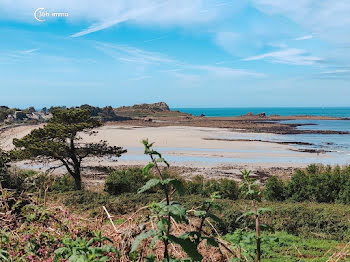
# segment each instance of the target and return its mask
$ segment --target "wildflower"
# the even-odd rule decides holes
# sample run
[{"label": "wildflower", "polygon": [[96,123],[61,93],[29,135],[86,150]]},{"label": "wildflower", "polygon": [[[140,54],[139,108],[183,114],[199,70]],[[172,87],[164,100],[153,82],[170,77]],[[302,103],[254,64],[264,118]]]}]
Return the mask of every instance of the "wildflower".
[{"label": "wildflower", "polygon": [[23,242],[27,241],[30,237],[30,235],[24,235],[22,239],[22,243]]}]

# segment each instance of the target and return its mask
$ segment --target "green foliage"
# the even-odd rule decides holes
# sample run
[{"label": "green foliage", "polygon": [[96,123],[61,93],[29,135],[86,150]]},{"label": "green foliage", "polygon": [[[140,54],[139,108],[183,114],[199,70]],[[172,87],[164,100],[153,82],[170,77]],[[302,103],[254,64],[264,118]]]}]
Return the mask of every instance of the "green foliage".
[{"label": "green foliage", "polygon": [[110,106],[103,107],[103,108],[91,106],[86,104],[79,107],[81,109],[86,109],[90,111],[91,112],[91,116],[99,119],[104,122],[113,121],[127,120],[131,120],[131,118],[129,117],[124,117],[117,115],[116,114],[114,109]]},{"label": "green foliage", "polygon": [[8,115],[13,113],[14,110],[9,108],[5,106],[0,106],[0,123],[4,121],[6,119]]},{"label": "green foliage", "polygon": [[2,180],[1,184],[3,188],[6,188],[20,192],[24,190],[28,190],[30,188],[30,184],[29,182],[33,176],[37,175],[37,172],[30,170],[16,170],[18,169],[10,170],[6,168],[5,168],[0,176],[0,180]]},{"label": "green foliage", "polygon": [[32,158],[36,158],[60,161],[74,179],[76,189],[81,190],[81,163],[84,158],[91,156],[111,156],[118,157],[127,151],[120,147],[110,146],[104,140],[97,143],[85,143],[81,142],[81,137],[79,137],[79,132],[86,132],[91,135],[94,134],[91,130],[102,125],[99,121],[91,116],[91,112],[87,109],[72,109],[52,108],[51,112],[53,116],[48,123],[42,128],[36,129],[21,139],[14,139],[13,142],[16,147],[12,154],[19,159]]},{"label": "green foliage", "polygon": [[204,197],[210,197],[213,193],[217,192],[221,197],[221,198],[234,200],[238,199],[239,192],[237,183],[233,180],[228,179],[224,179],[214,180],[215,179],[208,180],[204,180],[204,178],[200,176],[197,176],[192,179],[185,182],[185,194],[196,194],[200,195]]},{"label": "green foliage", "polygon": [[[151,162],[144,167],[143,173],[146,177],[153,167],[160,178],[153,178],[147,181],[144,186],[139,189],[138,194],[160,187],[164,193],[166,201],[154,202],[149,205],[151,213],[150,220],[156,225],[156,229],[146,230],[137,236],[132,246],[132,252],[137,251],[141,242],[146,239],[152,238],[150,247],[153,248],[156,241],[163,241],[164,251],[164,261],[173,261],[169,249],[169,244],[171,243],[179,245],[192,261],[201,261],[203,257],[198,250],[198,246],[203,240],[207,240],[207,243],[217,246],[219,245],[215,238],[203,235],[203,228],[207,219],[211,219],[215,221],[221,221],[218,217],[210,212],[210,208],[217,207],[213,201],[218,198],[214,193],[211,201],[204,201],[200,209],[194,211],[194,216],[200,220],[200,225],[196,231],[186,232],[179,236],[173,235],[173,221],[178,224],[189,225],[189,219],[187,213],[187,209],[182,206],[180,202],[171,200],[173,193],[176,192],[181,196],[184,191],[182,181],[175,178],[169,178],[159,165],[159,163],[163,163],[167,169],[170,165],[162,156],[159,152],[152,149],[153,143],[149,143],[144,139],[145,153],[151,158]],[[149,261],[155,261],[150,258]]]},{"label": "green foliage", "polygon": [[253,216],[255,219],[256,243],[256,251],[255,249],[256,257],[256,261],[261,262],[261,244],[262,240],[260,230],[268,226],[261,224],[260,217],[265,213],[272,210],[268,208],[258,208],[256,203],[261,201],[261,191],[259,190],[255,179],[250,176],[251,171],[245,170],[241,171],[243,178],[242,182],[240,186],[242,194],[246,199],[251,200],[251,205],[252,209],[242,214],[237,220],[238,221],[242,218]]},{"label": "green foliage", "polygon": [[52,186],[51,185],[51,190],[59,192],[65,192],[74,190],[75,188],[74,180],[71,175],[67,174],[63,175],[63,176],[56,178]]},{"label": "green foliage", "polygon": [[[311,237],[305,238],[298,236],[291,235],[285,232],[280,232],[272,233],[264,232],[261,239],[265,239],[265,244],[262,248],[262,255],[263,261],[285,262],[306,261],[315,261],[322,262],[331,261],[330,256],[340,252],[344,244],[333,240],[323,240]],[[255,261],[247,257],[254,252],[254,243],[250,241],[253,237],[250,239],[245,239],[245,234],[240,230],[238,230],[232,234],[228,234],[224,236],[225,240],[231,243],[238,252],[241,245],[241,249],[242,255],[246,257],[248,261]],[[340,259],[338,261],[347,261],[344,256],[344,260]],[[236,245],[240,242],[240,246]]]},{"label": "green foliage", "polygon": [[90,239],[84,238],[80,238],[72,239],[67,237],[62,240],[63,247],[59,248],[55,250],[55,260],[59,260],[64,259],[71,262],[91,262],[110,261],[110,256],[107,254],[113,253],[120,256],[119,251],[111,245],[103,244],[103,242],[109,242],[113,243],[110,239],[106,237],[102,237],[100,232],[94,232],[95,236]]},{"label": "green foliage", "polygon": [[0,195],[0,212],[2,215],[0,222],[0,261],[97,261],[117,261],[119,253],[114,247],[107,244],[112,241],[105,237],[99,232],[95,232],[91,231],[86,227],[74,222],[74,220],[66,210],[57,209],[47,209],[43,206],[37,204],[36,200],[29,195],[23,192],[19,193],[11,190],[3,189]]},{"label": "green foliage", "polygon": [[105,181],[105,191],[113,195],[118,195],[122,193],[136,193],[139,188],[150,179],[151,176],[144,176],[141,168],[132,168],[117,170],[108,175]]},{"label": "green foliage", "polygon": [[273,201],[284,201],[286,197],[286,189],[283,180],[275,176],[273,176],[268,179],[263,193],[266,200]]},{"label": "green foliage", "polygon": [[10,159],[7,153],[3,151],[0,148],[0,183],[2,186],[3,187],[9,187],[9,181],[10,179],[8,170],[9,166]]},{"label": "green foliage", "polygon": [[266,199],[274,201],[283,201],[285,199],[298,202],[307,201],[330,203],[338,202],[346,204],[350,204],[350,166],[343,168],[336,167],[332,168],[328,166],[316,165],[310,165],[305,170],[297,169],[289,182],[285,183],[278,179],[271,176],[266,185],[264,194]]}]

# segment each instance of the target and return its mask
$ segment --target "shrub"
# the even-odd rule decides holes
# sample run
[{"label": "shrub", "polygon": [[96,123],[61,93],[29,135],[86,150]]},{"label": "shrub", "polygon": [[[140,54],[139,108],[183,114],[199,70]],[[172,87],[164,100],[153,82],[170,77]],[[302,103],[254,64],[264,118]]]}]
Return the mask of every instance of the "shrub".
[{"label": "shrub", "polygon": [[195,176],[192,180],[186,181],[185,186],[185,190],[186,194],[193,194],[200,195],[204,197],[210,197],[213,193],[217,192],[222,198],[234,200],[238,199],[238,193],[239,191],[237,183],[233,180],[227,179],[213,180],[215,179],[208,180],[204,180],[204,178],[200,176]]},{"label": "shrub", "polygon": [[350,167],[341,168],[337,166],[332,169],[330,166],[314,165],[309,165],[305,170],[297,169],[293,175],[290,181],[286,184],[273,177],[269,179],[265,187],[265,198],[272,201],[276,200],[281,201],[287,199],[298,202],[307,201],[313,201],[321,203],[331,203],[338,202],[346,204],[350,203]]},{"label": "shrub", "polygon": [[142,169],[138,168],[130,168],[126,169],[117,170],[111,173],[107,178],[105,182],[105,191],[113,195],[118,195],[122,193],[136,193],[139,188],[146,182],[149,180],[149,177],[145,177],[142,172]]},{"label": "shrub", "polygon": [[60,192],[72,191],[75,190],[75,185],[74,180],[72,176],[68,174],[65,174],[65,175],[57,179],[56,179],[51,188],[52,190]]},{"label": "shrub", "polygon": [[270,201],[283,201],[285,200],[285,196],[286,190],[283,180],[275,176],[273,176],[269,178],[265,186],[264,195],[265,199],[266,199]]},{"label": "shrub", "polygon": [[9,177],[8,169],[9,165],[9,156],[4,152],[0,149],[0,182],[3,187],[8,187],[8,182],[10,178]]},{"label": "shrub", "polygon": [[0,172],[0,180],[2,180],[1,185],[5,188],[6,188],[18,191],[23,191],[28,189],[29,187],[28,178],[29,178],[37,174],[37,172],[36,171],[28,170],[9,170],[7,169],[6,171],[1,174]]}]

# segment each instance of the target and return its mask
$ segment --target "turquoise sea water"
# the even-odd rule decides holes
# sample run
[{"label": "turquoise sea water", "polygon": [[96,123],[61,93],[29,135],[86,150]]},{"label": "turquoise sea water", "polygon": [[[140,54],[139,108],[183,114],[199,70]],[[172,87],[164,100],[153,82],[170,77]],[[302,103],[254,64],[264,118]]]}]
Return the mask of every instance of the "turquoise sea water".
[{"label": "turquoise sea water", "polygon": [[[239,137],[235,136],[234,139],[257,139],[273,141],[291,141],[312,143],[313,145],[309,146],[299,145],[294,145],[298,148],[303,149],[317,149],[324,150],[333,156],[332,164],[337,163],[342,164],[349,163],[350,155],[350,135],[348,134],[343,135],[337,134],[292,134],[282,135],[270,134],[246,133]],[[180,111],[197,115],[203,114],[207,116],[221,116],[226,117],[243,115],[249,112],[255,114],[264,112],[268,115],[274,114],[283,116],[290,115],[301,115],[328,116],[350,118],[350,107],[316,108],[274,108],[269,108],[180,108],[174,109]],[[306,130],[325,130],[346,131],[350,131],[350,120],[289,120],[287,121],[279,121],[282,123],[287,123],[304,124],[296,128]],[[328,164],[329,159],[324,159],[323,163]],[[295,162],[300,162],[301,158],[297,160],[299,161],[293,160]],[[229,139],[234,137],[224,137]],[[310,158],[313,156],[310,153]]]},{"label": "turquoise sea water", "polygon": [[234,116],[238,116],[243,115],[249,112],[255,114],[264,112],[268,115],[274,114],[283,116],[290,115],[305,115],[322,116],[345,117],[350,117],[350,107],[327,107],[325,108],[321,107],[315,108],[317,107],[254,107],[250,108],[172,108],[172,110],[177,110],[195,115],[196,116],[203,114],[206,116],[221,116],[225,117]]}]

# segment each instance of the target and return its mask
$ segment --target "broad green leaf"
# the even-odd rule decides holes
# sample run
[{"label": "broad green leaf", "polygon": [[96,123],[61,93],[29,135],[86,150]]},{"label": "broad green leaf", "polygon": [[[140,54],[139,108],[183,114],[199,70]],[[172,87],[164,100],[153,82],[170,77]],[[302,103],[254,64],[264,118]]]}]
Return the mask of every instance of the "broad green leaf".
[{"label": "broad green leaf", "polygon": [[253,211],[250,211],[246,212],[237,218],[236,221],[237,222],[241,219],[248,216],[254,215],[256,213]]},{"label": "broad green leaf", "polygon": [[166,205],[163,210],[164,210],[163,216],[169,213],[173,217],[176,222],[185,222],[187,223],[188,221],[186,213],[186,209],[178,203],[177,202],[173,202],[168,206]]},{"label": "broad green leaf", "polygon": [[222,220],[220,218],[213,214],[212,213],[208,213],[207,216],[208,217],[212,219],[213,220],[218,223],[222,223]]},{"label": "broad green leaf", "polygon": [[219,246],[219,244],[215,238],[211,237],[204,237],[202,238],[207,240],[207,244],[212,246],[217,247]]},{"label": "broad green leaf", "polygon": [[203,210],[198,210],[194,211],[194,216],[199,217],[203,217],[207,215],[207,212]]},{"label": "broad green leaf", "polygon": [[162,181],[163,186],[164,185],[168,185],[171,184],[176,190],[180,195],[183,195],[184,192],[182,182],[180,180],[172,178],[169,178]]},{"label": "broad green leaf", "polygon": [[138,248],[138,247],[143,240],[153,236],[155,236],[156,232],[155,230],[150,230],[146,232],[144,232],[138,235],[135,239],[132,244],[132,247],[130,252],[133,252],[137,250]]},{"label": "broad green leaf", "polygon": [[152,162],[149,163],[144,167],[142,173],[143,171],[143,175],[147,176],[149,174],[149,170],[154,167],[154,163]]},{"label": "broad green leaf", "polygon": [[187,238],[188,239],[179,238],[173,235],[169,235],[169,240],[181,246],[188,256],[195,261],[200,261],[203,259],[202,255],[198,252],[197,247],[197,245],[189,239]]},{"label": "broad green leaf", "polygon": [[159,179],[150,179],[145,185],[138,190],[138,193],[142,193],[160,184],[161,182],[161,180]]},{"label": "broad green leaf", "polygon": [[158,224],[156,224],[158,229],[164,232],[166,232],[167,224],[168,226],[168,221],[166,219],[162,218],[156,223]]}]

